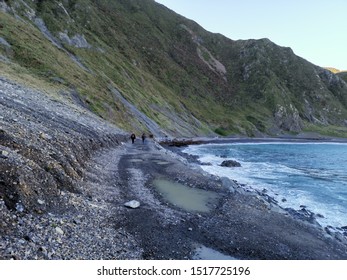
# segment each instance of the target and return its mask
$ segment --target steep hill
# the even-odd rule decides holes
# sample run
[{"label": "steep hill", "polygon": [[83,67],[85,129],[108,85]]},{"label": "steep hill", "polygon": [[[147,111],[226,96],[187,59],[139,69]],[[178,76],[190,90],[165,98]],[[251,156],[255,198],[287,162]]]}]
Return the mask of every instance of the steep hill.
[{"label": "steep hill", "polygon": [[347,86],[345,82],[329,71],[314,65],[294,54],[291,49],[278,46],[267,39],[233,41],[221,35],[208,32],[194,22],[179,15],[152,0],[102,0],[98,1],[82,0],[42,1],[8,0],[0,2],[0,53],[1,75],[31,86],[67,97],[126,130],[142,131],[146,129],[159,136],[166,135],[180,136],[228,134],[237,133],[252,136],[266,134],[274,135],[285,132],[297,133],[306,130],[343,136],[347,135],[345,125],[347,117]]}]

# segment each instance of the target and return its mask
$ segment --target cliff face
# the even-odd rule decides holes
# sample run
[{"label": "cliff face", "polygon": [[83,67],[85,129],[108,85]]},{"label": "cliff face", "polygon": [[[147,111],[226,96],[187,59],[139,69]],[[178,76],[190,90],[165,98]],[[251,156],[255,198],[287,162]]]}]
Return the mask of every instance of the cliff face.
[{"label": "cliff face", "polygon": [[297,56],[288,48],[279,47],[267,39],[233,41],[219,34],[209,33],[193,22],[150,0],[106,1],[74,0],[44,1],[9,0],[0,2],[0,59],[2,75],[52,91],[74,92],[84,107],[125,129],[139,131],[150,130],[157,135],[190,136],[238,133],[248,135],[276,134],[286,132],[296,133],[306,129],[332,134],[345,135],[347,84],[329,71],[316,66]]}]

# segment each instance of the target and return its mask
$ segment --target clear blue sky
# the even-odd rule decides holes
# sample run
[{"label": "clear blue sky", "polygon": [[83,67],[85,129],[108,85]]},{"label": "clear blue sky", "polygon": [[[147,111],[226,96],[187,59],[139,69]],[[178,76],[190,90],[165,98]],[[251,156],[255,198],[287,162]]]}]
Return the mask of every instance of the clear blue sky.
[{"label": "clear blue sky", "polygon": [[268,38],[275,43],[281,46],[291,47],[296,54],[317,65],[324,67],[328,66],[347,71],[347,0],[155,0],[180,14],[195,21],[207,30],[216,33],[220,33],[234,40]]}]

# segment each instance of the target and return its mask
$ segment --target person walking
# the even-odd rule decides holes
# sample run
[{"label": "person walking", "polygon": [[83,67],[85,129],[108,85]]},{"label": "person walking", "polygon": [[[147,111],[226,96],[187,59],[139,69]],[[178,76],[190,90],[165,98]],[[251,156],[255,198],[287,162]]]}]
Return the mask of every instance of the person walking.
[{"label": "person walking", "polygon": [[142,135],[142,141],[144,145],[146,137],[145,133],[144,132]]},{"label": "person walking", "polygon": [[133,145],[136,138],[136,136],[133,132],[130,137],[132,141],[132,143]]}]

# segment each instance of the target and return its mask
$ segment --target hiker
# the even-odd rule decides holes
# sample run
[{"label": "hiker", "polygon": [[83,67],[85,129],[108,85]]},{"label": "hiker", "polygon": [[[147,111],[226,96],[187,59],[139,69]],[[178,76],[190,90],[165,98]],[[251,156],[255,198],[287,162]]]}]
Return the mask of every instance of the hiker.
[{"label": "hiker", "polygon": [[132,136],[130,137],[132,141],[132,143],[133,145],[136,138],[135,134],[134,133],[130,135]]},{"label": "hiker", "polygon": [[144,132],[142,135],[142,140],[143,144],[144,144],[146,136]]}]

